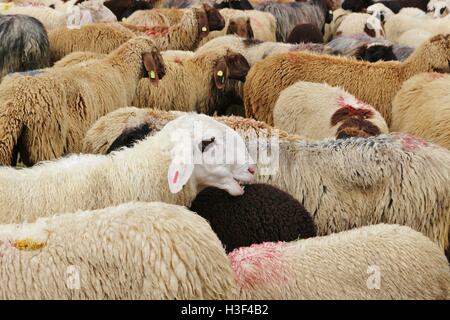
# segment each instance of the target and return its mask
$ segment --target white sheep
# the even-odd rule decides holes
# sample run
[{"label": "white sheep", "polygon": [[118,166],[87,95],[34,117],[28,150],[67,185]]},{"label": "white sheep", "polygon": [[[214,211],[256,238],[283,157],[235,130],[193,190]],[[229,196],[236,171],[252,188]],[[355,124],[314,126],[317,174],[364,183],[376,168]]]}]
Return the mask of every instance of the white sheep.
[{"label": "white sheep", "polygon": [[5,165],[15,165],[18,149],[23,163],[29,166],[39,161],[57,158],[68,153],[80,152],[81,141],[86,131],[97,118],[112,110],[129,105],[133,99],[139,80],[144,77],[155,87],[159,79],[164,76],[164,67],[163,60],[151,39],[144,37],[137,37],[124,44],[109,55],[97,60],[92,60],[76,65],[38,70],[25,75],[15,74],[5,77],[0,86],[0,164]]},{"label": "white sheep", "polygon": [[341,88],[317,83],[299,81],[283,90],[278,98],[273,111],[274,126],[287,132],[293,134],[297,134],[310,139],[321,139],[329,137],[338,137],[360,136],[365,137],[389,132],[388,126],[382,116],[371,106],[359,100]]},{"label": "white sheep", "polygon": [[55,161],[45,162],[28,169],[0,168],[0,223],[16,223],[35,220],[55,213],[97,209],[120,204],[129,201],[160,201],[188,206],[198,192],[209,185],[225,190],[232,195],[241,195],[245,191],[240,184],[251,181],[255,170],[242,138],[232,129],[204,115],[191,114],[176,119],[165,126],[158,134],[140,142],[133,147],[107,156],[75,155]]},{"label": "white sheep", "polygon": [[391,41],[400,44],[408,45],[416,47],[429,38],[438,34],[445,34],[450,33],[450,19],[433,19],[425,15],[421,17],[413,16],[400,12],[386,20],[384,26],[386,38]]},{"label": "white sheep", "polygon": [[[245,124],[255,120],[235,117],[220,117],[219,121],[224,121],[238,131],[246,139],[250,153],[259,155],[253,157],[257,162],[259,174],[256,178],[257,183],[268,183],[289,193],[302,203],[308,211],[312,213],[320,235],[324,235],[366,225],[386,223],[407,225],[424,234],[444,248],[448,247],[448,236],[450,223],[450,151],[409,135],[402,134],[380,135],[376,137],[342,139],[338,140],[304,141],[298,136],[283,136],[283,131],[269,131],[267,124],[265,129],[248,128]],[[125,108],[109,114],[98,121],[91,129],[85,138],[84,151],[89,152],[105,153],[117,137],[122,134],[127,135],[126,129],[148,124],[153,135],[170,117],[178,116],[166,112]],[[270,140],[271,135],[278,135],[279,139],[275,141]],[[271,147],[270,154],[266,148]]]},{"label": "white sheep", "polygon": [[424,73],[413,76],[403,83],[401,88],[396,95],[392,104],[392,120],[391,129],[397,131],[406,132],[421,137],[448,149],[450,149],[450,75],[435,73]]},{"label": "white sheep", "polygon": [[64,214],[51,217],[38,219],[34,224],[0,225],[0,299],[177,299],[231,299],[235,288],[234,276],[227,256],[221,243],[207,221],[184,207],[156,202],[148,203],[132,202],[104,209]]},{"label": "white sheep", "polygon": [[238,298],[243,299],[420,299],[450,299],[450,270],[447,260],[437,245],[418,232],[404,226],[380,224],[320,237],[287,242],[272,243],[268,242],[234,250],[229,255],[236,277],[238,289]]}]

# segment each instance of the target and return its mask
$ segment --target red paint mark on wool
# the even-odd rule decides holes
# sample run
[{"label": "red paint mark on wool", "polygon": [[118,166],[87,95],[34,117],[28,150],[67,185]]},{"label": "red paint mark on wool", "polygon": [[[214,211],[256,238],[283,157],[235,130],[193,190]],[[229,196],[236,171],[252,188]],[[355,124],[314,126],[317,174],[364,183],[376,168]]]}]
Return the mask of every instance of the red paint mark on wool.
[{"label": "red paint mark on wool", "polygon": [[146,28],[148,29],[144,32],[149,36],[158,37],[161,37],[166,35],[169,33],[169,29],[168,27],[154,26],[156,27]]},{"label": "red paint mark on wool", "polygon": [[435,72],[431,72],[433,73],[429,73],[431,79],[436,80],[444,78],[444,74]]},{"label": "red paint mark on wool", "polygon": [[423,147],[427,147],[430,146],[429,142],[423,139],[412,136],[407,134],[399,133],[393,133],[392,135],[397,137],[401,141],[401,145],[402,149],[408,151],[412,151]]},{"label": "red paint mark on wool", "polygon": [[241,288],[250,287],[263,283],[269,283],[281,281],[285,281],[285,271],[283,257],[280,249],[285,246],[285,242],[272,243],[274,242],[267,242],[260,244],[255,244],[249,247],[247,247],[236,249],[229,254],[229,258],[233,269],[235,273],[236,281]]},{"label": "red paint mark on wool", "polygon": [[370,105],[362,101],[355,98],[355,105],[353,105],[347,101],[345,99],[343,96],[339,96],[336,100],[338,104],[341,108],[345,108],[354,110],[355,114],[358,115],[368,114],[368,115],[372,116],[375,109]]}]

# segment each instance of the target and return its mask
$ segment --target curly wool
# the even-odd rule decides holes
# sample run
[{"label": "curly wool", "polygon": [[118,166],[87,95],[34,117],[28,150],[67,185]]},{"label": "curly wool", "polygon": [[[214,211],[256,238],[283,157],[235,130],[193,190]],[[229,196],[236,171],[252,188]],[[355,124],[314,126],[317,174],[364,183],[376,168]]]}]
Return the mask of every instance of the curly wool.
[{"label": "curly wool", "polygon": [[0,15],[0,82],[5,75],[12,72],[21,72],[48,67],[50,63],[50,55],[48,38],[47,33],[42,24],[37,19],[22,15]]},{"label": "curly wool", "polygon": [[102,59],[89,61],[83,64],[59,68],[46,69],[35,75],[22,76],[15,75],[5,78],[0,86],[0,104],[1,108],[0,135],[0,163],[4,165],[10,165],[14,159],[15,152],[20,150],[21,159],[28,166],[32,165],[39,161],[57,158],[65,154],[81,151],[82,140],[89,127],[101,116],[117,108],[129,105],[134,96],[138,81],[143,75],[144,68],[142,60],[143,53],[150,52],[155,48],[152,40],[145,38],[135,38],[126,43],[108,56]]},{"label": "curly wool", "polygon": [[309,2],[272,3],[272,2],[265,3],[256,7],[257,10],[269,12],[275,16],[277,23],[277,28],[276,35],[277,41],[285,42],[290,32],[297,24],[304,23],[311,23],[317,26],[318,30],[322,30],[325,22],[325,14],[329,9],[326,5],[324,0],[313,0]]},{"label": "curly wool", "polygon": [[219,112],[227,107],[230,100],[229,96],[233,96],[232,87],[239,81],[230,79],[228,77],[224,78],[225,84],[225,88],[221,89],[217,88],[214,82],[215,71],[218,64],[224,60],[226,56],[230,56],[233,52],[220,53],[210,52],[204,53],[181,59],[179,58],[164,58],[165,68],[166,74],[157,87],[144,79],[138,83],[135,96],[131,104],[139,108],[146,108],[150,107],[155,109],[194,112],[209,114],[213,114],[217,111]]},{"label": "curly wool", "polygon": [[[158,202],[149,203],[139,202],[132,202],[100,210],[71,213],[40,219],[31,224],[0,225],[0,299],[224,299],[231,299],[235,286],[234,276],[221,243],[204,219],[182,207]],[[78,278],[80,287],[76,287]]]},{"label": "curly wool", "polygon": [[343,90],[338,87],[332,87],[326,84],[299,81],[281,91],[280,95],[275,105],[273,113],[274,126],[293,134],[304,136],[309,139],[320,139],[338,136],[340,131],[345,131],[348,136],[358,136],[365,137],[389,132],[386,122],[380,114],[371,106],[358,100],[352,95]]},{"label": "curly wool", "polygon": [[392,130],[406,132],[423,138],[450,150],[450,75],[435,73],[421,73],[405,81],[393,101],[392,114]]},{"label": "curly wool", "polygon": [[[170,121],[187,113],[176,111],[167,111],[151,109],[142,109],[134,107],[127,107],[118,109],[98,119],[87,132],[83,142],[82,153],[105,154],[111,151],[120,149],[121,147],[128,146],[130,141],[135,142],[140,140],[134,139],[136,130],[146,124],[149,129],[149,134],[154,134],[159,131]],[[290,135],[283,131],[256,120],[234,116],[224,117],[215,117],[216,120],[223,123],[239,133],[246,140],[250,140],[260,138],[276,137],[283,141],[297,141],[304,138],[294,135]],[[116,142],[120,140],[126,142],[121,145]],[[117,145],[114,149],[110,148],[113,144]]]},{"label": "curly wool", "polygon": [[299,202],[290,195],[272,186],[264,184],[251,184],[246,186],[244,195],[237,197],[232,197],[225,191],[215,188],[208,188],[200,192],[192,203],[190,209],[209,221],[212,228],[222,242],[228,253],[236,248],[268,241],[290,241],[302,238],[315,237],[316,229],[311,216]]},{"label": "curly wool", "polygon": [[49,31],[50,48],[53,62],[59,60],[70,53],[77,51],[85,51],[99,53],[109,53],[132,38],[139,36],[145,36],[151,38],[159,50],[194,50],[199,44],[202,38],[199,28],[198,18],[195,11],[187,11],[183,16],[180,22],[176,25],[170,28],[164,27],[153,27],[137,26],[121,23],[102,23],[85,25],[78,29],[74,29],[60,28]]},{"label": "curly wool", "polygon": [[[319,235],[324,235],[366,225],[385,223],[406,225],[422,233],[438,244],[443,250],[448,247],[448,237],[450,226],[450,154],[448,150],[405,134],[392,134],[366,138],[356,138],[310,142],[281,142],[279,146],[278,169],[271,175],[255,175],[255,182],[267,183],[287,192],[303,204],[313,216]],[[258,170],[263,169],[262,164],[257,163]]]},{"label": "curly wool", "polygon": [[238,289],[237,297],[241,299],[386,299],[392,300],[405,299],[424,299],[445,300],[450,299],[450,269],[444,255],[436,245],[420,233],[403,226],[379,224],[321,237],[301,240],[291,242],[265,243],[237,249],[229,254],[230,261],[235,272]]},{"label": "curly wool", "polygon": [[258,120],[273,124],[273,109],[281,91],[287,87],[298,81],[304,81],[322,83],[326,83],[332,86],[339,86],[361,100],[375,107],[381,114],[389,125],[391,121],[391,102],[404,81],[416,74],[438,70],[446,71],[449,67],[450,53],[450,35],[440,35],[430,39],[420,47],[404,62],[382,62],[372,63],[325,55],[319,55],[306,52],[292,52],[269,57],[256,63],[250,70],[244,84],[244,101],[247,117],[252,117]]}]

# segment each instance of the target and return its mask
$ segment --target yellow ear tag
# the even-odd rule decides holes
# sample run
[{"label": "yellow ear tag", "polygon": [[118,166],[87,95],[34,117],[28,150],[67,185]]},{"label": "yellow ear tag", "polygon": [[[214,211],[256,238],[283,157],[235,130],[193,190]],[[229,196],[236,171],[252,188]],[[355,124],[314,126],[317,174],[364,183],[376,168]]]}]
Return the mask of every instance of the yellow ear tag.
[{"label": "yellow ear tag", "polygon": [[205,26],[201,28],[202,32],[206,32],[207,30],[207,26],[206,28]]},{"label": "yellow ear tag", "polygon": [[156,78],[155,71],[154,72],[153,70],[149,72],[149,76],[151,79],[155,79]]},{"label": "yellow ear tag", "polygon": [[217,72],[217,76],[222,77],[223,76],[223,72],[224,71],[220,70]]},{"label": "yellow ear tag", "polygon": [[4,11],[9,11],[7,10],[11,9],[12,5],[12,3],[2,3],[4,4],[0,4],[1,5],[0,8]]}]

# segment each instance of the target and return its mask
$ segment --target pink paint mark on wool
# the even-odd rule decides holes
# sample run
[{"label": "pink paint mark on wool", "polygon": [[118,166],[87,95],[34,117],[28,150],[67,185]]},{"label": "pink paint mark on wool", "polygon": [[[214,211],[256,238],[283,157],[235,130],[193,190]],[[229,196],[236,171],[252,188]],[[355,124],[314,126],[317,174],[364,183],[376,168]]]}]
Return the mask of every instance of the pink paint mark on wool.
[{"label": "pink paint mark on wool", "polygon": [[444,74],[435,72],[431,72],[433,73],[429,73],[430,77],[432,80],[436,80],[444,78]]},{"label": "pink paint mark on wool", "polygon": [[285,271],[283,257],[280,249],[285,246],[286,243],[282,242],[275,243],[271,242],[267,242],[260,244],[255,244],[247,247],[236,249],[229,254],[229,258],[233,269],[235,273],[236,281],[241,288],[250,287],[263,283],[272,282],[285,281]]},{"label": "pink paint mark on wool", "polygon": [[361,115],[364,111],[367,113],[371,116],[375,110],[372,106],[360,100],[355,98],[355,105],[352,104],[345,100],[344,96],[339,96],[336,100],[338,104],[341,108],[350,108],[354,110],[361,110]]},{"label": "pink paint mark on wool", "polygon": [[412,136],[407,134],[401,133],[393,133],[392,135],[400,139],[402,149],[408,151],[412,151],[423,147],[427,147],[430,146],[429,142],[423,139]]},{"label": "pink paint mark on wool", "polygon": [[144,32],[149,36],[154,37],[160,37],[165,36],[169,33],[169,29],[168,27],[154,26],[156,27],[146,28],[148,29]]}]

